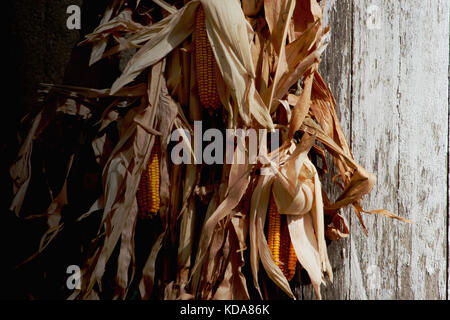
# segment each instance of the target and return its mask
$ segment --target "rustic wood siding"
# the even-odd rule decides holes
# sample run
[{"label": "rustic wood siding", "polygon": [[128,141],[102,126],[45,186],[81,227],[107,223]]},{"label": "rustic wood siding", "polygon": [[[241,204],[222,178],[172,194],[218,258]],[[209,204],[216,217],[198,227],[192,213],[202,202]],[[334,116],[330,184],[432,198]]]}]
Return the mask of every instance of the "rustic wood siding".
[{"label": "rustic wood siding", "polygon": [[[325,299],[447,299],[449,290],[448,273],[449,216],[448,158],[449,134],[449,5],[448,0],[424,1],[357,0],[331,1],[326,2],[326,15],[332,27],[332,37],[323,62],[322,70],[339,104],[339,115],[356,160],[376,175],[377,181],[372,192],[362,203],[366,209],[385,208],[414,221],[415,226],[377,216],[369,215],[363,216],[370,234],[366,237],[355,215],[349,211],[344,211],[350,221],[351,237],[332,244],[329,250],[336,277],[335,282],[323,290]],[[302,299],[312,299],[314,295],[309,287],[305,286],[302,291]]]}]

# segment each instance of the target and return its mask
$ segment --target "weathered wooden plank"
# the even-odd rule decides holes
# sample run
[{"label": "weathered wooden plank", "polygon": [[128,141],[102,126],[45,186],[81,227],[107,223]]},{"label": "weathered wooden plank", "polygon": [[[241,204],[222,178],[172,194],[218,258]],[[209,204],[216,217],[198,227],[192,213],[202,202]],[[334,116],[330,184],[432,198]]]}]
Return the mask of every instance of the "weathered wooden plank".
[{"label": "weathered wooden plank", "polygon": [[409,225],[377,217],[366,217],[367,224],[370,233],[368,239],[355,226],[357,220],[352,218],[351,259],[351,299],[444,299],[446,292],[447,241],[445,233],[448,205],[447,199],[448,101],[448,18],[449,6],[447,1],[355,1],[354,20],[352,139],[352,147],[358,161],[376,175],[378,179],[373,191],[364,203],[368,207],[383,207],[415,221],[416,225]]},{"label": "weathered wooden plank", "polygon": [[[337,102],[337,112],[345,135],[348,140],[350,139],[350,128],[351,110],[350,106],[351,82],[351,47],[352,21],[351,16],[352,4],[351,0],[329,0],[325,2],[324,24],[331,25],[331,33],[330,42],[324,54],[320,67],[320,71],[334,95]],[[331,243],[328,249],[330,261],[333,267],[334,283],[329,283],[326,287],[322,287],[321,291],[323,299],[347,299],[349,295],[348,287],[350,274],[349,269],[349,239],[343,239],[339,241]],[[338,197],[339,193],[335,184],[328,182],[324,186],[328,195],[334,200]],[[316,299],[314,291],[311,286],[303,286],[303,299]],[[330,181],[332,176],[336,175],[331,159],[327,162],[330,169],[326,181]],[[348,217],[349,210],[345,210],[343,214]]]},{"label": "weathered wooden plank", "polygon": [[[399,179],[399,133],[400,127],[399,100],[400,40],[399,14],[400,2],[387,0],[363,0],[354,2],[353,27],[352,116],[352,149],[356,160],[376,176],[377,180],[372,192],[362,202],[363,207],[370,209],[385,208],[394,212],[398,212],[397,200],[400,194],[398,189]],[[369,235],[366,237],[356,217],[351,218],[350,299],[396,299],[396,271],[398,238],[407,227],[403,223],[397,233],[398,222],[379,216],[364,216]]]},{"label": "weathered wooden plank", "polygon": [[399,13],[401,53],[399,68],[399,102],[398,111],[400,116],[399,131],[399,186],[400,192],[398,196],[399,214],[407,217],[418,223],[413,226],[399,227],[398,232],[399,242],[398,247],[397,282],[398,290],[397,297],[403,299],[445,299],[446,293],[447,240],[446,236],[447,194],[447,178],[446,169],[448,144],[448,89],[449,31],[449,0],[423,1],[402,0]]}]

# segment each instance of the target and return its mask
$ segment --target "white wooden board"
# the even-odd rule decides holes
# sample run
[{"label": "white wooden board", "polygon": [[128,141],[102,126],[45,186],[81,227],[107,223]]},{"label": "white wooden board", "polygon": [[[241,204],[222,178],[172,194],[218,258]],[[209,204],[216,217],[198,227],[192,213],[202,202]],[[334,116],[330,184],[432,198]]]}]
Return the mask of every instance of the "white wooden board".
[{"label": "white wooden board", "polygon": [[[357,161],[376,175],[377,181],[372,192],[362,203],[366,209],[387,209],[416,223],[411,225],[374,215],[363,216],[370,234],[366,237],[353,212],[346,212],[351,218],[351,237],[330,246],[329,251],[336,275],[335,283],[323,290],[325,299],[447,299],[449,292],[449,227],[449,163],[449,2],[445,0],[359,0],[333,1],[327,0],[326,14],[332,29],[331,44],[328,48],[321,68],[339,104],[340,119]],[[315,298],[307,285],[302,292],[303,299]]]}]

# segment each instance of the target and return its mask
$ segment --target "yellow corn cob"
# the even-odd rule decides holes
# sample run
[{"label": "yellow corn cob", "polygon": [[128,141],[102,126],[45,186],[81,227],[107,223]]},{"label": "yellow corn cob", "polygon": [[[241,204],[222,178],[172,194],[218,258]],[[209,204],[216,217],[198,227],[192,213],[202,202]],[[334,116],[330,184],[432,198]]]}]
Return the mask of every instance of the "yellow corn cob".
[{"label": "yellow corn cob", "polygon": [[293,246],[291,241],[289,248],[288,267],[288,274],[287,279],[290,281],[294,276],[296,271],[297,261],[298,260]]},{"label": "yellow corn cob", "polygon": [[281,215],[278,213],[276,205],[272,197],[269,206],[268,229],[268,238],[267,236],[269,248],[270,249],[274,260],[277,265],[279,265],[280,255],[280,237]]},{"label": "yellow corn cob", "polygon": [[205,21],[205,13],[202,5],[199,5],[195,19],[194,39],[195,45],[195,69],[199,98],[203,107],[207,108],[218,109],[221,104],[216,83],[216,76],[218,72],[218,67],[207,35]]},{"label": "yellow corn cob", "polygon": [[284,215],[279,214],[275,203],[272,196],[271,198],[269,207],[268,224],[268,236],[267,236],[269,248],[270,249],[275,263],[282,271],[289,282],[295,274],[296,269],[297,259],[289,234],[286,218]]},{"label": "yellow corn cob", "polygon": [[139,217],[144,218],[153,216],[158,213],[160,206],[160,170],[159,166],[160,148],[159,140],[155,138],[155,143],[152,150],[150,158],[145,169],[143,170],[137,192],[137,198],[139,213]]}]

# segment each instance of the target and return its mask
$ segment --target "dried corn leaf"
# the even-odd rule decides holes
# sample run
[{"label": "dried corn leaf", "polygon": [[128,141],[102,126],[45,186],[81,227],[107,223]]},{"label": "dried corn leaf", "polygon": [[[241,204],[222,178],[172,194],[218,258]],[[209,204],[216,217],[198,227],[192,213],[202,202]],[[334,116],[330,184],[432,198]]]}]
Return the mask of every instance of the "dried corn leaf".
[{"label": "dried corn leaf", "polygon": [[122,74],[114,83],[110,92],[113,94],[120,90],[122,87],[129,83],[146,68],[152,66],[167,55],[193,32],[194,16],[199,3],[196,1],[191,1],[184,7],[175,13],[169,16],[158,24],[154,25],[152,29],[146,44],[131,58]]},{"label": "dried corn leaf", "polygon": [[[91,65],[101,59],[103,53],[106,48],[108,40],[107,38],[103,38],[98,41],[99,42],[94,43],[91,54],[89,65]],[[108,6],[106,10],[98,28],[98,29],[102,29],[102,26],[111,25],[109,22],[113,15],[115,10],[120,8],[123,4],[123,0],[114,0],[112,4]],[[97,32],[101,32],[100,30]]]},{"label": "dried corn leaf", "polygon": [[42,112],[40,112],[34,119],[28,134],[18,153],[17,159],[10,168],[10,172],[13,182],[13,189],[14,197],[9,210],[13,210],[18,217],[31,179],[31,158],[33,146],[33,142],[36,133],[40,125],[42,117]]}]

